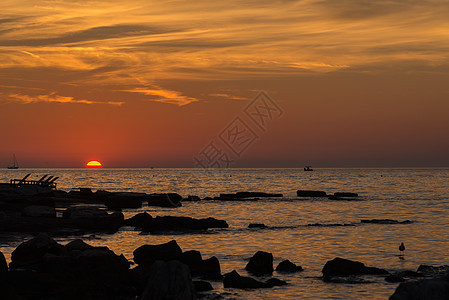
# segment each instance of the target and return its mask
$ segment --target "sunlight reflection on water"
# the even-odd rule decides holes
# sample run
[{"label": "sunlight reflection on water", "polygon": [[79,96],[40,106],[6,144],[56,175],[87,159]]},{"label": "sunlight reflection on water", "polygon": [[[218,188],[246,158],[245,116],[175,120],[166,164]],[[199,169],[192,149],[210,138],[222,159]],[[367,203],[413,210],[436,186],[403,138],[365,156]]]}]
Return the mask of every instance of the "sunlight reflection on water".
[{"label": "sunlight reflection on water", "polygon": [[[61,177],[58,188],[69,190],[73,187],[88,187],[113,191],[128,190],[140,192],[177,192],[182,195],[217,196],[221,193],[243,191],[260,191],[285,194],[283,200],[270,199],[253,202],[219,202],[215,201],[187,202],[179,209],[162,209],[145,206],[138,210],[124,210],[125,217],[129,217],[138,212],[147,211],[152,215],[172,215],[202,218],[209,216],[225,220],[231,225],[229,229],[212,230],[206,234],[143,235],[126,227],[114,235],[99,235],[97,239],[88,235],[84,237],[91,245],[105,245],[131,259],[133,250],[144,244],[159,244],[175,239],[183,250],[199,250],[205,258],[215,255],[219,258],[224,273],[235,269],[243,275],[247,275],[244,269],[247,260],[257,251],[262,250],[273,253],[275,265],[285,258],[303,266],[305,271],[297,274],[285,275],[274,273],[275,277],[289,281],[289,285],[272,289],[253,291],[226,289],[234,297],[240,299],[349,299],[384,299],[391,295],[397,285],[374,278],[374,283],[353,285],[324,283],[317,279],[325,262],[338,256],[363,262],[367,265],[394,270],[415,269],[421,264],[443,265],[449,263],[449,242],[443,238],[449,228],[449,171],[440,169],[318,169],[314,172],[304,172],[300,169],[229,169],[211,176],[202,170],[188,169],[118,169],[84,170],[36,169],[17,172],[0,171],[0,181],[6,181],[13,177],[22,178],[28,171],[39,176],[48,173]],[[338,191],[358,192],[363,201],[335,201],[324,199],[298,199],[295,191],[299,189],[316,189],[332,193]],[[361,224],[360,219],[379,219],[412,220],[412,224]],[[9,259],[10,252],[21,242],[17,240],[0,246]],[[403,241],[407,248],[404,260],[399,260],[397,246]],[[261,223],[274,228],[262,229],[247,229],[248,223]],[[313,223],[328,224],[352,224],[356,226],[306,226]],[[62,244],[77,237],[57,238]],[[213,283],[217,291],[225,291],[220,283]]]}]

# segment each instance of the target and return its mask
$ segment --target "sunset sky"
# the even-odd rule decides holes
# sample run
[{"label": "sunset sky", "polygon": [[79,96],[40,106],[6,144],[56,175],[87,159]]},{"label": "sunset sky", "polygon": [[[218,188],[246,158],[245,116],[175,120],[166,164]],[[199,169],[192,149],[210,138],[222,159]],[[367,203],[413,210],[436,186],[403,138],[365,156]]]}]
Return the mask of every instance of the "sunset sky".
[{"label": "sunset sky", "polygon": [[[8,165],[14,152],[22,167],[83,167],[91,158],[101,161],[104,167],[191,167],[211,142],[232,159],[232,167],[301,167],[308,165],[319,167],[448,167],[449,160],[449,2],[445,0],[420,0],[389,1],[345,0],[224,1],[196,0],[188,1],[112,0],[108,1],[28,0],[1,0],[0,5],[0,168]],[[219,137],[238,116],[258,138],[237,155]],[[261,128],[245,114],[245,109],[262,89],[267,93],[280,110]]]}]

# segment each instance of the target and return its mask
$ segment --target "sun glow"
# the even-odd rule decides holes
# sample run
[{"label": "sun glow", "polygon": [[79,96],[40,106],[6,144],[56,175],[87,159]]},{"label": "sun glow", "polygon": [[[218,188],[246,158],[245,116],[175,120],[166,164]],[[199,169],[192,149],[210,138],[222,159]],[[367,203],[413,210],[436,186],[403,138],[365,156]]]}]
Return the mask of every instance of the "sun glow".
[{"label": "sun glow", "polygon": [[102,165],[99,161],[95,160],[92,160],[90,161],[86,164],[87,169],[88,168],[101,168],[102,166]]}]

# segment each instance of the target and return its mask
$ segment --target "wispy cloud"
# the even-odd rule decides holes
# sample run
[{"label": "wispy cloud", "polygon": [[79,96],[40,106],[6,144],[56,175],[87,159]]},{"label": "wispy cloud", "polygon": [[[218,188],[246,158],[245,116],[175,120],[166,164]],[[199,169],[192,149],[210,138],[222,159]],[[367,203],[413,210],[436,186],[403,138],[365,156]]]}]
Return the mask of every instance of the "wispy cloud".
[{"label": "wispy cloud", "polygon": [[35,96],[19,94],[10,94],[8,97],[14,101],[20,102],[25,104],[38,103],[44,102],[45,103],[61,103],[82,104],[105,104],[117,106],[120,106],[124,104],[124,102],[119,102],[113,101],[103,102],[87,100],[77,100],[72,97],[62,96],[53,93],[48,95],[37,95]]},{"label": "wispy cloud", "polygon": [[228,94],[222,93],[216,93],[214,94],[210,94],[210,96],[214,97],[218,97],[230,99],[235,100],[247,100],[249,99],[245,97],[241,97]]},{"label": "wispy cloud", "polygon": [[123,92],[140,93],[149,96],[155,96],[150,98],[147,100],[174,104],[181,106],[194,102],[198,101],[198,99],[191,97],[186,96],[179,92],[170,90],[162,89],[149,89],[138,88],[130,90],[123,90]]},{"label": "wispy cloud", "polygon": [[49,68],[81,73],[80,77],[54,79],[54,84],[92,87],[93,81],[99,89],[114,85],[114,90],[145,94],[150,100],[183,105],[199,100],[179,92],[132,83],[134,78],[158,84],[163,80],[217,80],[265,78],[295,74],[337,72],[343,70],[356,72],[409,67],[422,69],[449,68],[449,19],[449,7],[446,0],[404,0],[354,1],[350,0],[246,1],[231,0],[224,2],[200,0],[155,2],[142,0],[118,1],[99,0],[76,3],[67,0],[51,1],[40,1],[32,7],[27,0],[0,1],[0,21],[5,29],[0,31],[0,70],[7,68],[17,70],[14,78],[2,78],[4,85],[17,85],[21,74],[31,69],[46,72]]}]

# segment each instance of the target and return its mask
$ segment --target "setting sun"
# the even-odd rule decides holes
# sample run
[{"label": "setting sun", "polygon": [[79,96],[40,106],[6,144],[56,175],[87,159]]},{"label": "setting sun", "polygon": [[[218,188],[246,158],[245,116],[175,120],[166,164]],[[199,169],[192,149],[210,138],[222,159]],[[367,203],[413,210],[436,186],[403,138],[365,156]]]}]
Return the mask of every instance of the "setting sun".
[{"label": "setting sun", "polygon": [[87,169],[88,168],[101,168],[102,166],[102,165],[99,161],[95,160],[92,160],[90,161],[86,164]]}]

